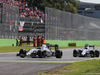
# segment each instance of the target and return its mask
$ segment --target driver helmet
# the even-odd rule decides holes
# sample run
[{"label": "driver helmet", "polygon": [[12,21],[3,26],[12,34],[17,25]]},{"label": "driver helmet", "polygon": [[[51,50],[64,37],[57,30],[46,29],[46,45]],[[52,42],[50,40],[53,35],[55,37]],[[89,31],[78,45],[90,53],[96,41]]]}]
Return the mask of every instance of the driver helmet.
[{"label": "driver helmet", "polygon": [[44,44],[42,44],[41,50],[44,50],[47,46]]},{"label": "driver helmet", "polygon": [[85,49],[87,49],[88,45],[87,43],[85,46]]}]

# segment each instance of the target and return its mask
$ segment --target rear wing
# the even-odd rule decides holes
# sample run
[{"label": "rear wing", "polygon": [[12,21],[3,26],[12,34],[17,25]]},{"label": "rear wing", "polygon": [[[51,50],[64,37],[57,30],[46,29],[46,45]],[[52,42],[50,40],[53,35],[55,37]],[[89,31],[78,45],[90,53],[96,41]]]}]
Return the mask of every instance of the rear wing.
[{"label": "rear wing", "polygon": [[58,45],[57,44],[55,45],[50,44],[46,44],[48,48],[53,47],[55,47],[55,50],[58,50]]},{"label": "rear wing", "polygon": [[94,50],[95,48],[95,46],[93,45],[89,45],[89,47],[93,47]]}]

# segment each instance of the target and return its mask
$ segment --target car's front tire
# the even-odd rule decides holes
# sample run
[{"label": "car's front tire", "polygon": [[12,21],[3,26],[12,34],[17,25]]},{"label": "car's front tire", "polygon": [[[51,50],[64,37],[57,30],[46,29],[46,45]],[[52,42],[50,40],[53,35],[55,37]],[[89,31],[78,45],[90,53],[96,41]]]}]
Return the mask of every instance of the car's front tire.
[{"label": "car's front tire", "polygon": [[21,49],[19,52],[20,57],[23,58],[26,56],[26,50],[25,49]]}]

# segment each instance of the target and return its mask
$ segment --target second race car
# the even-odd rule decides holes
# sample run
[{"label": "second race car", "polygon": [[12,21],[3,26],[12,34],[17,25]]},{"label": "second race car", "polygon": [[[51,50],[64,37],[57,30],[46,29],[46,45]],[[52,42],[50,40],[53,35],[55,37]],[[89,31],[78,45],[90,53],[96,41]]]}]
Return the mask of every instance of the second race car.
[{"label": "second race car", "polygon": [[77,49],[79,50],[74,49],[73,52],[73,57],[78,57],[76,56],[81,57],[90,57],[88,56],[93,57],[99,57],[99,51],[97,50],[95,50],[95,46],[93,45],[85,45],[85,48]]}]

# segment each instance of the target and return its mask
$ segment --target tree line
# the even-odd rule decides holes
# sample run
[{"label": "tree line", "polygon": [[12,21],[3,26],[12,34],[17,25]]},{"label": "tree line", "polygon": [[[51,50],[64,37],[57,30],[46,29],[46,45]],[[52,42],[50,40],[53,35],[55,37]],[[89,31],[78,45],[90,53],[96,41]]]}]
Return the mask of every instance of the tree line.
[{"label": "tree line", "polygon": [[44,8],[47,7],[53,8],[65,11],[73,13],[77,13],[77,8],[78,10],[79,5],[76,0],[27,0],[29,8],[30,7],[36,7],[42,10],[43,12],[44,10]]}]

